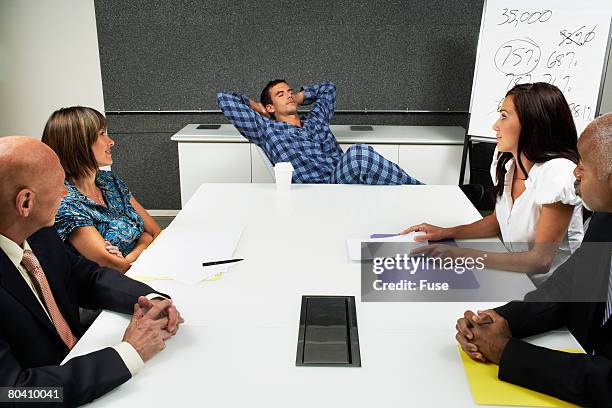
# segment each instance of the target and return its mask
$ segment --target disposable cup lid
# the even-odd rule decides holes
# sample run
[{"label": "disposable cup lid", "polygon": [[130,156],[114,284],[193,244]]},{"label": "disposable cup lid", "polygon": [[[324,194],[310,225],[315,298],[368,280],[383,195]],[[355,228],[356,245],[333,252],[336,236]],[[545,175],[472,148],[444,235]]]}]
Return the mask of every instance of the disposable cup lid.
[{"label": "disposable cup lid", "polygon": [[280,163],[276,163],[274,167],[275,170],[284,171],[293,171],[294,169],[291,163],[289,162],[278,162]]}]

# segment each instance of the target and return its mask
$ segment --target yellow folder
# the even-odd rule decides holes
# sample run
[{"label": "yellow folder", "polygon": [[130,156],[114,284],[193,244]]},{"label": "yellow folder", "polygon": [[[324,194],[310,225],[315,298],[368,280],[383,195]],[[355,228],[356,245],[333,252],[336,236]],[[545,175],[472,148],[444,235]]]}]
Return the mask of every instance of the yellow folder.
[{"label": "yellow folder", "polygon": [[[484,405],[526,406],[539,407],[578,407],[568,402],[534,391],[509,383],[502,381],[498,379],[498,365],[490,363],[483,363],[472,360],[459,346],[459,352],[466,371],[470,387],[474,400],[477,404]],[[573,353],[583,353],[579,350],[560,350]]]},{"label": "yellow folder", "polygon": [[[136,275],[132,275],[128,272],[127,276],[135,280],[139,281],[143,283],[147,283],[162,280],[173,280],[174,278],[166,276],[158,276]],[[204,279],[200,282],[214,282],[220,280],[224,272],[219,272],[219,273],[210,277]]]}]

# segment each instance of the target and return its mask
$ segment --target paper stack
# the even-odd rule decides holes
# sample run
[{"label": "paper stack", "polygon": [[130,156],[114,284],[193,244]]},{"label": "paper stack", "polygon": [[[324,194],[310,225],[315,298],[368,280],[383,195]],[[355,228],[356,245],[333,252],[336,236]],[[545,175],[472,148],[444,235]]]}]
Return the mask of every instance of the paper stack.
[{"label": "paper stack", "polygon": [[201,281],[226,271],[235,264],[231,264],[203,267],[202,263],[207,262],[231,259],[240,239],[243,228],[235,226],[174,226],[170,225],[156,241],[153,247],[143,252],[127,274],[135,279],[144,280],[173,279],[191,285],[195,285]]}]

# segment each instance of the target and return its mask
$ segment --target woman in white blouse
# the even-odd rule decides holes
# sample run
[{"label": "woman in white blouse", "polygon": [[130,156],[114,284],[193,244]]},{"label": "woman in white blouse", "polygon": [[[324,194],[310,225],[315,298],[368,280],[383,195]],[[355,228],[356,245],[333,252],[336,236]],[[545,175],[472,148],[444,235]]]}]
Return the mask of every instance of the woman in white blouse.
[{"label": "woman in white blouse", "polygon": [[[423,223],[406,229],[403,233],[418,231],[425,232],[417,239],[434,241],[453,238],[463,239],[492,237],[500,234],[509,253],[488,252],[484,264],[491,268],[530,273],[535,283],[539,284],[580,245],[583,235],[582,202],[575,192],[573,171],[579,160],[577,149],[577,133],[569,107],[563,95],[557,87],[544,83],[518,84],[507,93],[499,109],[500,117],[492,127],[496,131],[497,145],[491,168],[491,174],[494,185],[493,193],[496,199],[495,209],[493,213],[474,223],[446,228]],[[459,250],[453,250],[450,246],[448,250],[436,250],[437,255],[466,255]]]}]

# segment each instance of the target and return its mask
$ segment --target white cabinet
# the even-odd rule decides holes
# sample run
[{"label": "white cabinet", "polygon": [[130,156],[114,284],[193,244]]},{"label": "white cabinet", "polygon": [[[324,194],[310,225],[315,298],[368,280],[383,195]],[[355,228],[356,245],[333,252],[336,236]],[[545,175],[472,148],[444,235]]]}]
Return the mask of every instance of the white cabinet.
[{"label": "white cabinet", "polygon": [[[427,184],[439,184],[458,185],[464,132],[462,127],[444,126],[371,126],[368,131],[354,129],[349,125],[332,125],[330,127],[344,152],[353,144],[361,143],[369,144],[385,158],[397,164],[412,176]],[[257,146],[248,142],[232,125],[225,124],[203,129],[197,124],[189,124],[172,136],[172,140],[178,142],[181,192],[181,199],[183,206],[202,183],[272,183],[274,179]]]},{"label": "white cabinet", "polygon": [[[393,162],[394,163],[399,164],[398,159],[399,161],[399,152],[398,145],[390,144],[370,144],[375,150],[385,158]],[[353,144],[340,144],[341,149],[345,152]]]},{"label": "white cabinet", "polygon": [[181,196],[181,202],[183,206],[202,183],[218,183],[222,182],[229,183],[251,183],[251,151],[249,143],[190,143],[178,143]]},{"label": "white cabinet", "polygon": [[[413,177],[426,184],[456,185],[459,181],[460,169],[463,145],[399,145],[399,163],[400,167]],[[468,173],[465,180],[469,180],[469,175]]]},{"label": "white cabinet", "polygon": [[[463,145],[448,145],[392,144],[370,144],[375,150],[385,158],[397,164],[410,175],[415,178],[426,184],[452,185],[458,183],[459,179],[462,151]],[[339,144],[344,152],[352,145],[348,144]],[[465,179],[469,179],[469,174],[467,174]]]}]

